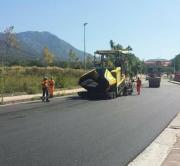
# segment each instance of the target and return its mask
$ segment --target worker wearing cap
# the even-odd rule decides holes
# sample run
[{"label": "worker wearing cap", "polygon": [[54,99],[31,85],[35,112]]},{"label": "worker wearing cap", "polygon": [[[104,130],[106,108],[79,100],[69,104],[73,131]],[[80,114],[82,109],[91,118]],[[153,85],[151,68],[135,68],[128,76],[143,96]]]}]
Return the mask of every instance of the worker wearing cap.
[{"label": "worker wearing cap", "polygon": [[47,77],[44,77],[42,83],[42,101],[45,101],[46,99],[46,102],[49,102],[49,94],[48,90],[49,86],[49,82]]},{"label": "worker wearing cap", "polygon": [[53,97],[54,96],[54,92],[55,82],[53,79],[53,77],[51,77],[49,81],[49,89],[50,97]]}]

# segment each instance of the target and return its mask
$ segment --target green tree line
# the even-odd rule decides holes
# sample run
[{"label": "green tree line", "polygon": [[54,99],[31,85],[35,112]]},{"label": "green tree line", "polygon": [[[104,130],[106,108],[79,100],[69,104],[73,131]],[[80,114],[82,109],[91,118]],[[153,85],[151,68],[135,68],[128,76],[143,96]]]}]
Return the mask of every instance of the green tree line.
[{"label": "green tree line", "polygon": [[180,71],[180,54],[179,54],[175,56],[176,57],[172,59],[172,67],[175,67],[175,71]]},{"label": "green tree line", "polygon": [[131,77],[136,75],[140,73],[144,73],[145,68],[144,63],[144,62],[140,60],[137,56],[134,56],[136,55],[130,52],[134,50],[132,48],[129,44],[127,47],[123,47],[122,45],[118,43],[119,44],[114,44],[116,43],[112,40],[110,40],[110,48],[113,50],[119,50],[126,51],[129,53],[124,56],[124,64],[123,64],[127,75],[129,75]]}]

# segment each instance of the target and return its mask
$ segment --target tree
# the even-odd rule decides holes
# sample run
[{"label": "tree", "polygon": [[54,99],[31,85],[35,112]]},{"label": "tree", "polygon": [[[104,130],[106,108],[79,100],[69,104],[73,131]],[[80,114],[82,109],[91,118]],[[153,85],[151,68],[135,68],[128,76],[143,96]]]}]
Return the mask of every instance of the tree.
[{"label": "tree", "polygon": [[110,40],[110,45],[111,49],[114,49],[114,44],[113,40]]},{"label": "tree", "polygon": [[5,45],[9,48],[12,47],[13,48],[17,48],[18,47],[18,43],[17,42],[15,33],[13,33],[14,27],[15,26],[11,26],[7,28],[6,28],[4,32],[5,37],[4,35],[5,39],[3,40],[5,41]]},{"label": "tree", "polygon": [[3,102],[3,98],[5,87],[5,75],[6,69],[5,64],[7,63],[6,59],[8,55],[9,50],[12,48],[17,48],[17,42],[16,37],[14,32],[13,34],[14,26],[11,26],[5,29],[3,34],[3,38],[0,42],[0,46],[3,51],[2,55],[1,56],[1,64],[2,68],[1,72],[2,74],[1,79],[2,81],[1,94],[2,97],[1,100],[2,105],[4,101]]},{"label": "tree", "polygon": [[87,55],[86,62],[87,68],[89,69],[93,67],[93,56],[89,55]]},{"label": "tree", "polygon": [[118,43],[119,44],[115,45],[115,49],[118,50],[124,50],[123,46]]},{"label": "tree", "polygon": [[73,67],[72,68],[76,66],[76,64],[79,60],[79,59],[76,54],[72,49],[69,50],[68,59],[69,63],[69,67]]},{"label": "tree", "polygon": [[124,49],[128,51],[133,51],[132,47],[129,45]]},{"label": "tree", "polygon": [[176,55],[174,59],[171,61],[173,61],[172,65],[174,66],[174,62],[175,64],[175,69],[176,71],[180,71],[180,54],[179,54],[177,55]]},{"label": "tree", "polygon": [[112,39],[111,41],[110,39],[110,46],[112,50],[123,50],[124,49],[123,46],[118,43],[119,44],[115,44]]},{"label": "tree", "polygon": [[3,33],[2,38],[0,41],[1,53],[1,62],[3,67],[5,63],[6,65],[7,63],[7,58],[9,53],[11,49],[15,49],[19,48],[18,42],[17,42],[15,33],[13,32],[14,28],[14,26],[9,26],[11,27],[6,28]]},{"label": "tree", "polygon": [[45,64],[46,67],[52,64],[54,60],[54,54],[52,52],[51,53],[47,47],[44,47],[43,52],[43,60]]},{"label": "tree", "polygon": [[[127,74],[131,77],[139,73],[142,73],[143,70],[143,68],[144,70],[142,61],[138,60],[140,59],[133,54],[131,53],[129,52],[132,51],[133,50],[131,46],[129,45],[126,47],[125,48],[120,44],[119,43],[117,44],[114,43],[113,40],[110,40],[110,46],[112,50],[116,50],[127,51],[130,53],[125,54],[127,55],[122,55],[122,60],[123,64],[122,65],[124,69],[125,67],[126,74]],[[113,62],[114,59],[110,58],[110,62]]]}]

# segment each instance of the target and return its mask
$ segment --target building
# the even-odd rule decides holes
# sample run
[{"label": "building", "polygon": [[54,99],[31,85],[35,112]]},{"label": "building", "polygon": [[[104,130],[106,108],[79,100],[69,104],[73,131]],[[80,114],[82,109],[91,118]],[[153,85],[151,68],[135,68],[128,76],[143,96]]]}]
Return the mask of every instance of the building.
[{"label": "building", "polygon": [[148,66],[154,66],[159,65],[157,66],[167,67],[171,65],[172,63],[172,61],[171,60],[161,59],[151,59],[144,62],[144,64]]}]

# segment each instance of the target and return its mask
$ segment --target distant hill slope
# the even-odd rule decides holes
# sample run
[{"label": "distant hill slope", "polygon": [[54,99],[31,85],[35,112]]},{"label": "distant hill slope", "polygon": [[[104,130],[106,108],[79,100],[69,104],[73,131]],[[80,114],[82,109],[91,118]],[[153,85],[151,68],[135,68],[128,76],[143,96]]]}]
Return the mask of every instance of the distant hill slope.
[{"label": "distant hill slope", "polygon": [[[83,52],[77,49],[68,43],[54,35],[48,32],[26,31],[28,32],[24,32],[18,33],[17,32],[16,37],[22,51],[18,51],[14,49],[13,49],[8,53],[11,60],[14,59],[39,59],[42,55],[43,48],[46,47],[55,55],[56,59],[63,60],[67,60],[69,53],[70,50],[73,50],[75,53],[79,58],[79,59],[83,59]],[[3,35],[4,34],[0,34],[0,39],[2,39]],[[1,53],[2,51],[2,50],[0,51]]]}]

